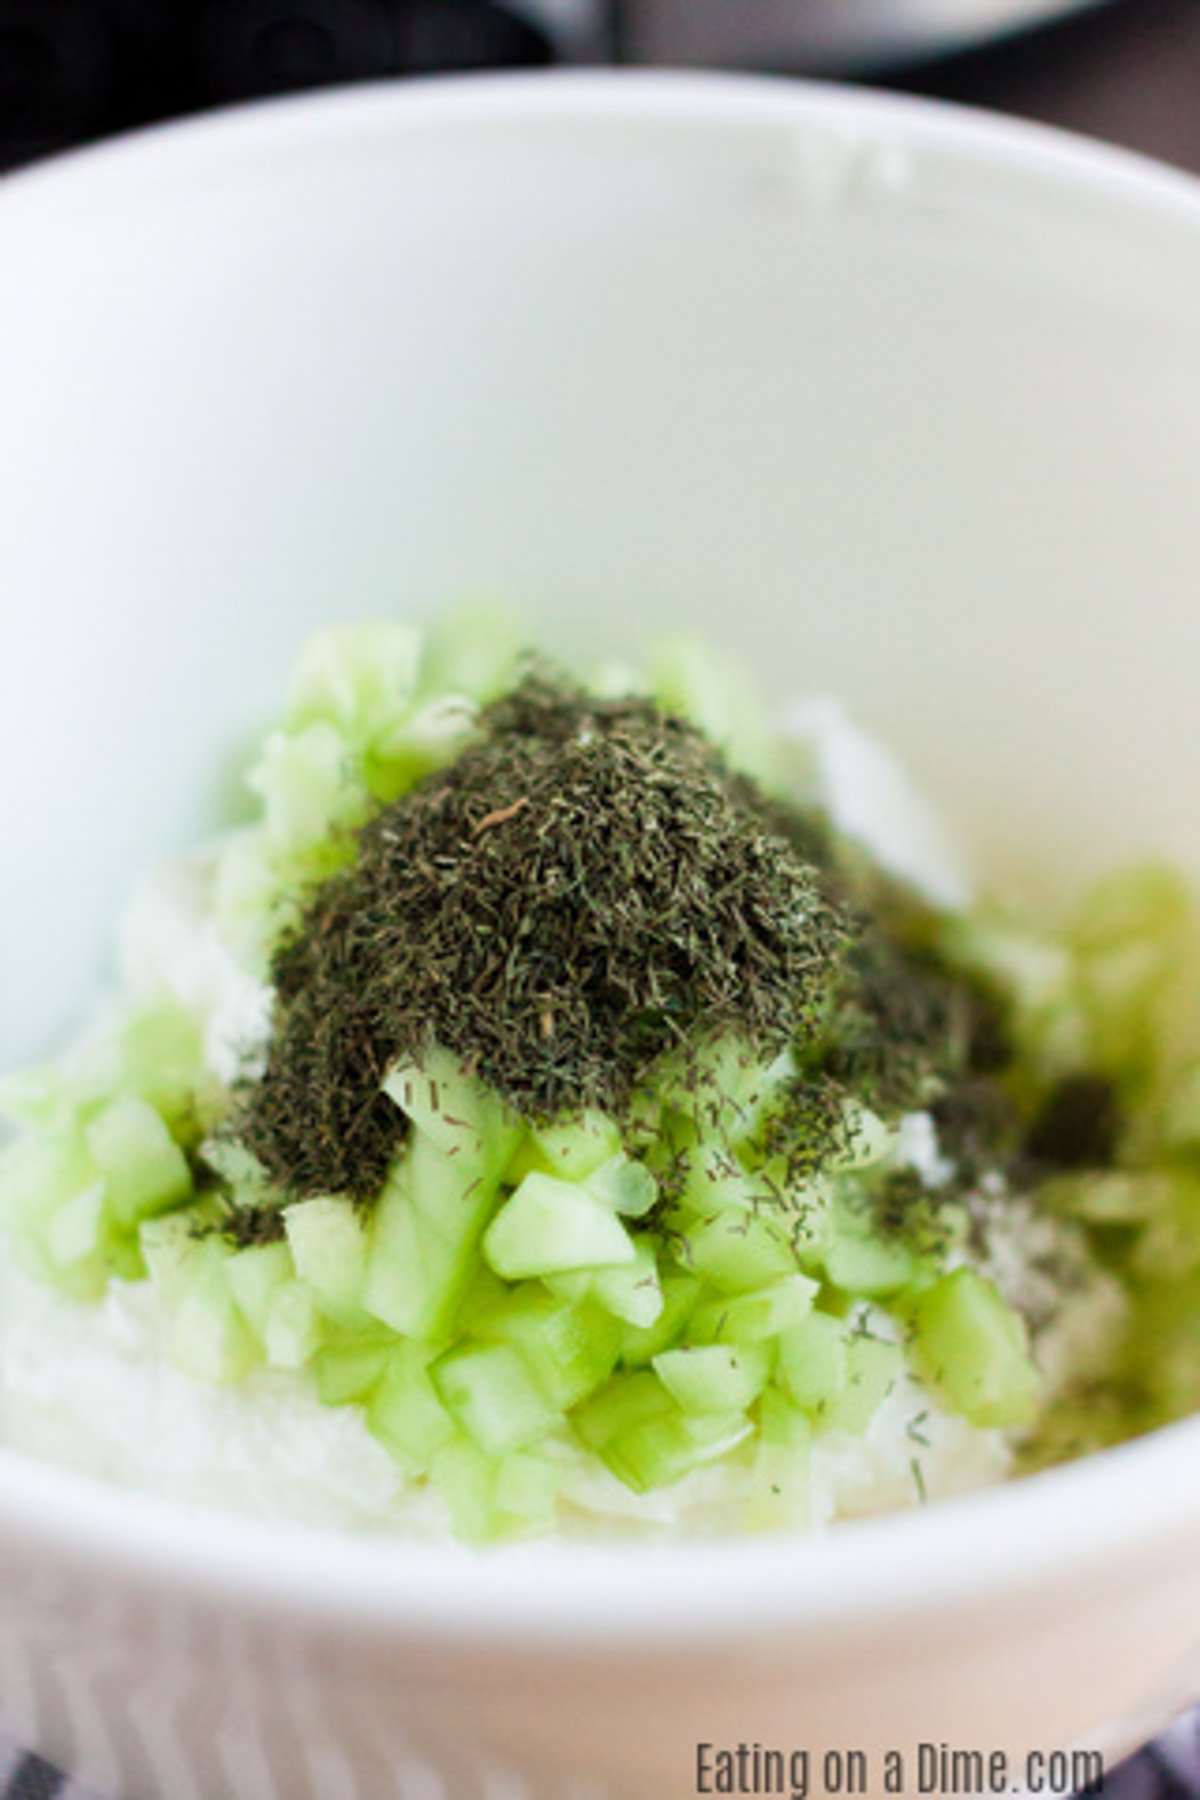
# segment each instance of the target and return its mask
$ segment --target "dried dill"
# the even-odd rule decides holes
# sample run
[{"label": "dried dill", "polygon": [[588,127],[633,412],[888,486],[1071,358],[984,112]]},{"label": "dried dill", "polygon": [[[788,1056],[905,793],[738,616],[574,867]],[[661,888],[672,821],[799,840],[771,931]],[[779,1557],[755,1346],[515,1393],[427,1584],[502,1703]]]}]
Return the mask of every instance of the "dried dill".
[{"label": "dried dill", "polygon": [[542,1120],[589,1104],[619,1114],[656,1057],[700,1032],[735,1031],[764,1059],[811,1036],[847,930],[846,918],[796,844],[780,831],[780,807],[728,767],[700,732],[643,699],[600,701],[567,684],[533,677],[482,713],[479,736],[451,766],[416,787],[362,829],[356,864],[328,880],[273,961],[277,1019],[265,1076],[246,1094],[234,1129],[289,1196],[337,1191],[368,1199],[378,1188],[404,1130],[403,1116],[379,1091],[383,1075],[400,1056],[417,1059],[435,1043],[455,1053],[524,1116]]},{"label": "dried dill", "polygon": [[763,1159],[769,1164],[778,1162],[784,1170],[784,1188],[796,1188],[817,1173],[833,1156],[850,1149],[854,1132],[845,1109],[845,1091],[838,1081],[821,1073],[814,1076],[803,1075],[784,1085],[758,1136]]},{"label": "dried dill", "polygon": [[1076,1170],[1111,1166],[1115,1158],[1123,1122],[1116,1088],[1111,1080],[1101,1075],[1083,1073],[1061,1079],[1045,1097],[1025,1139],[1025,1155],[1035,1164],[1057,1170]]}]

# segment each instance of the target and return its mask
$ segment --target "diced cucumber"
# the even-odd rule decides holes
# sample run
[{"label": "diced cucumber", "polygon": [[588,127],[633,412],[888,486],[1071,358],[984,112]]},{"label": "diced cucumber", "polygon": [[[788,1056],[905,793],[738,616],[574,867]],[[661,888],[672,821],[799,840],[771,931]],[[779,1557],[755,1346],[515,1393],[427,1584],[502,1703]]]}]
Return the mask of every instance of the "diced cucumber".
[{"label": "diced cucumber", "polygon": [[527,1447],[544,1437],[557,1424],[559,1415],[534,1378],[517,1348],[504,1344],[465,1345],[443,1354],[430,1368],[430,1375],[440,1400],[481,1450],[496,1456]]},{"label": "diced cucumber", "polygon": [[812,1425],[805,1413],[792,1406],[781,1394],[769,1389],[761,1399],[759,1433],[755,1454],[753,1491],[742,1516],[745,1529],[760,1531],[807,1526],[810,1518]]},{"label": "diced cucumber", "polygon": [[719,1213],[753,1215],[770,1197],[762,1182],[741,1168],[730,1153],[718,1147],[698,1152],[691,1160],[683,1190],[683,1202],[697,1217],[706,1218]]},{"label": "diced cucumber", "polygon": [[810,1273],[822,1272],[824,1256],[835,1235],[835,1182],[823,1173],[809,1177],[799,1184],[790,1183],[786,1164],[783,1159],[771,1159],[758,1170],[756,1178],[762,1188],[775,1197],[775,1206],[785,1205],[789,1235],[796,1259],[801,1268]]},{"label": "diced cucumber", "polygon": [[489,1456],[468,1439],[460,1437],[437,1453],[430,1470],[431,1480],[447,1504],[454,1533],[468,1543],[483,1544],[545,1534],[553,1528],[559,1480],[557,1468],[534,1452],[518,1452],[499,1458]]},{"label": "diced cucumber", "polygon": [[797,1272],[797,1257],[790,1236],[783,1226],[762,1214],[726,1214],[687,1229],[685,1263],[725,1293],[749,1292]]},{"label": "diced cucumber", "polygon": [[267,846],[277,856],[295,857],[325,850],[326,840],[363,824],[370,810],[366,791],[354,769],[344,737],[328,723],[316,723],[295,732],[273,732],[267,737],[260,760],[248,777],[249,786],[261,798]]},{"label": "diced cucumber", "polygon": [[293,1279],[278,1289],[269,1306],[264,1337],[267,1359],[273,1366],[292,1369],[303,1367],[318,1350],[322,1341],[322,1316],[315,1297],[306,1285]]},{"label": "diced cucumber", "polygon": [[646,1328],[627,1324],[620,1335],[620,1361],[626,1368],[641,1368],[650,1364],[654,1356],[678,1343],[686,1330],[702,1288],[700,1281],[692,1275],[676,1273],[661,1277],[663,1307],[656,1320]]},{"label": "diced cucumber", "polygon": [[560,1471],[542,1455],[517,1452],[500,1459],[495,1475],[492,1501],[495,1536],[507,1539],[543,1535],[553,1530],[561,1481]]},{"label": "diced cucumber", "polygon": [[714,1345],[686,1346],[660,1353],[653,1361],[654,1371],[685,1412],[698,1414],[741,1411],[751,1405],[761,1392],[768,1378],[770,1359],[764,1350],[753,1346]]},{"label": "diced cucumber", "polygon": [[[260,1341],[265,1343],[267,1324],[273,1303],[279,1291],[293,1281],[295,1272],[288,1243],[280,1241],[266,1244],[245,1246],[231,1254],[225,1265],[228,1282],[239,1308]],[[143,1246],[147,1235],[143,1230]]]},{"label": "diced cucumber", "polygon": [[526,1175],[533,1173],[554,1175],[555,1171],[541,1151],[532,1135],[528,1134],[520,1140],[503,1173],[504,1184],[514,1187],[519,1186]]},{"label": "diced cucumber", "polygon": [[408,1117],[418,1132],[430,1138],[444,1154],[453,1156],[474,1175],[486,1174],[499,1179],[523,1138],[523,1128],[517,1116],[452,1054],[434,1047],[418,1063],[397,1064],[383,1081],[383,1091]]},{"label": "diced cucumber", "polygon": [[1136,1275],[1156,1284],[1175,1282],[1183,1283],[1200,1269],[1200,1171],[1186,1167],[1172,1171],[1158,1204],[1134,1244],[1130,1261]]},{"label": "diced cucumber", "polygon": [[572,1421],[583,1444],[599,1456],[616,1476],[636,1493],[675,1483],[692,1470],[725,1455],[754,1430],[751,1422],[742,1412],[688,1416],[654,1374],[638,1374],[618,1378],[573,1415]]},{"label": "diced cucumber", "polygon": [[830,1430],[840,1430],[858,1436],[866,1431],[875,1414],[904,1372],[904,1356],[901,1347],[895,1343],[852,1332],[845,1341],[845,1382],[840,1391],[818,1410],[822,1428]]},{"label": "diced cucumber", "polygon": [[920,1373],[954,1410],[961,1412],[971,1423],[985,1428],[1026,1424],[1036,1411],[1042,1381],[1029,1356],[1024,1320],[1008,1306],[992,1283],[970,1268],[960,1268],[936,1280],[916,1295],[911,1304],[914,1361]]},{"label": "diced cucumber", "polygon": [[[208,1254],[204,1248],[205,1240],[201,1234],[204,1225],[211,1223],[211,1209],[193,1206],[186,1209],[141,1222],[138,1233],[141,1250],[149,1277],[168,1305],[172,1304],[201,1258]],[[236,1259],[231,1258],[227,1260],[227,1267]]]},{"label": "diced cucumber", "polygon": [[1076,990],[1087,1024],[1088,1050],[1087,1065],[1121,1080],[1147,1079],[1152,1072],[1162,1034],[1157,1011],[1165,982],[1172,978],[1171,946],[1143,940],[1119,944],[1101,953],[1079,959]]},{"label": "diced cucumber", "polygon": [[725,1296],[705,1302],[693,1315],[689,1335],[695,1342],[758,1343],[774,1338],[807,1317],[819,1290],[819,1283],[800,1273],[794,1273],[758,1290],[734,1296]]},{"label": "diced cucumber", "polygon": [[666,1055],[656,1067],[651,1086],[659,1106],[682,1114],[695,1126],[700,1142],[719,1142],[728,1152],[753,1139],[778,1098],[780,1091],[795,1075],[795,1059],[786,1051],[766,1065],[747,1040],[735,1033],[725,1033]]},{"label": "diced cucumber", "polygon": [[551,1291],[568,1300],[579,1301],[590,1298],[615,1318],[636,1326],[650,1327],[663,1310],[663,1296],[654,1246],[648,1238],[635,1239],[635,1259],[632,1263],[610,1268],[548,1275],[545,1279]]},{"label": "diced cucumber", "polygon": [[785,1329],[780,1338],[779,1383],[795,1406],[805,1411],[827,1408],[845,1388],[848,1373],[845,1326],[842,1321],[825,1312],[811,1311],[806,1317]]},{"label": "diced cucumber", "polygon": [[173,1135],[190,1148],[207,1125],[211,1124],[220,1102],[212,1076],[205,1070],[203,1036],[195,1016],[171,996],[165,996],[132,1012],[121,1024],[119,1044],[122,1085],[150,1104],[165,1121]]},{"label": "diced cucumber", "polygon": [[599,1394],[574,1413],[572,1422],[581,1443],[600,1454],[608,1444],[633,1428],[646,1422],[675,1416],[681,1410],[655,1373],[645,1372],[614,1378]]},{"label": "diced cucumber", "polygon": [[393,1166],[371,1218],[363,1299],[365,1310],[402,1334],[429,1343],[444,1337],[462,1298],[480,1268],[479,1242],[497,1201],[497,1183],[462,1168],[462,1159],[448,1157],[425,1135],[418,1132]]},{"label": "diced cucumber", "polygon": [[513,1291],[476,1321],[475,1328],[481,1340],[511,1345],[521,1353],[532,1375],[556,1412],[568,1411],[607,1380],[616,1364],[621,1328],[615,1319],[592,1303],[570,1304],[524,1285]]},{"label": "diced cucumber", "polygon": [[295,898],[282,892],[280,871],[263,827],[256,825],[234,832],[225,840],[217,857],[213,896],[213,911],[221,938],[244,966],[265,977],[272,947],[289,920],[299,915]]},{"label": "diced cucumber", "polygon": [[429,1471],[439,1452],[454,1442],[457,1434],[454,1422],[436,1394],[427,1369],[431,1353],[421,1345],[401,1344],[389,1354],[383,1373],[366,1404],[365,1417],[368,1428],[410,1476],[416,1477]]},{"label": "diced cucumber", "polygon": [[590,1293],[601,1307],[616,1318],[632,1325],[647,1328],[652,1326],[662,1313],[664,1302],[654,1245],[647,1237],[634,1239],[635,1259],[631,1264],[597,1270],[588,1277]]},{"label": "diced cucumber", "polygon": [[473,702],[461,694],[447,694],[418,704],[396,728],[376,743],[364,760],[364,773],[372,796],[381,804],[390,804],[421,778],[450,762],[467,745],[479,711]]},{"label": "diced cucumber", "polygon": [[1158,1135],[1165,1146],[1172,1149],[1178,1148],[1193,1151],[1200,1147],[1200,1062],[1193,1062],[1184,1067],[1175,1077],[1167,1092],[1158,1122]]},{"label": "diced cucumber", "polygon": [[109,1208],[120,1223],[128,1226],[182,1204],[192,1193],[192,1179],[187,1159],[174,1140],[165,1122],[149,1103],[131,1094],[120,1096],[104,1106],[85,1128],[86,1145],[105,1183]]},{"label": "diced cucumber", "polygon": [[37,1228],[53,1211],[93,1185],[98,1174],[79,1133],[71,1126],[44,1136],[30,1134],[17,1139],[0,1154],[0,1215],[17,1230]]},{"label": "diced cucumber", "polygon": [[370,748],[407,718],[415,698],[422,651],[422,635],[418,630],[395,622],[375,622],[354,626],[329,628],[307,638],[294,669],[284,724],[293,732],[321,722],[336,727],[343,737],[361,750]]},{"label": "diced cucumber", "polygon": [[525,629],[513,612],[492,600],[479,598],[466,601],[440,616],[427,631],[420,673],[420,691],[423,695],[462,694],[482,703],[501,695],[513,682],[525,643]]},{"label": "diced cucumber", "polygon": [[496,1274],[510,1280],[559,1272],[635,1262],[634,1244],[615,1214],[579,1185],[536,1174],[529,1175],[501,1208],[484,1235],[484,1257]]},{"label": "diced cucumber", "polygon": [[217,1239],[202,1240],[197,1255],[185,1268],[182,1289],[174,1300],[170,1320],[170,1352],[178,1366],[193,1377],[209,1382],[234,1384],[245,1378],[260,1357],[255,1339],[235,1300],[226,1275],[228,1251]]},{"label": "diced cucumber", "polygon": [[839,1154],[829,1159],[826,1167],[829,1172],[850,1172],[873,1166],[885,1161],[891,1153],[893,1141],[891,1130],[878,1115],[862,1104],[850,1100],[843,1109],[846,1135],[846,1148]]},{"label": "diced cucumber", "polygon": [[313,1357],[312,1364],[319,1399],[324,1405],[335,1406],[366,1401],[381,1379],[395,1350],[397,1339],[383,1342],[361,1341],[323,1342]]},{"label": "diced cucumber", "polygon": [[591,1196],[624,1217],[643,1218],[653,1209],[658,1197],[658,1186],[651,1171],[640,1161],[618,1154],[587,1174],[582,1183]]},{"label": "diced cucumber", "polygon": [[366,1276],[366,1237],[360,1213],[351,1201],[342,1198],[320,1197],[294,1204],[284,1210],[284,1225],[297,1274],[313,1292],[323,1311],[340,1324],[354,1325],[364,1318],[362,1299]]},{"label": "diced cucumber", "polygon": [[448,1507],[453,1534],[468,1544],[483,1544],[496,1536],[494,1501],[496,1480],[496,1463],[465,1435],[455,1433],[451,1425],[452,1437],[433,1454],[429,1467],[430,1480]]},{"label": "diced cucumber", "polygon": [[696,638],[678,636],[660,640],[650,648],[648,663],[651,691],[665,709],[690,719],[721,749],[733,766],[768,783],[779,778],[778,753],[767,715],[744,670],[712,646]]},{"label": "diced cucumber", "polygon": [[1091,885],[1069,928],[1068,943],[1087,954],[1103,951],[1134,940],[1161,941],[1191,928],[1196,904],[1188,882],[1179,870],[1166,863],[1148,861],[1115,871]]},{"label": "diced cucumber", "polygon": [[46,1252],[55,1269],[66,1273],[74,1266],[100,1256],[104,1240],[106,1185],[102,1180],[95,1182],[56,1208],[43,1224],[41,1235]]},{"label": "diced cucumber", "polygon": [[1038,1209],[1058,1216],[1078,1219],[1094,1225],[1142,1225],[1169,1212],[1176,1183],[1174,1177],[1164,1170],[1130,1170],[1095,1171],[1058,1176],[1040,1184],[1035,1192]]},{"label": "diced cucumber", "polygon": [[847,1294],[872,1298],[894,1294],[912,1283],[920,1270],[920,1259],[905,1242],[843,1214],[837,1220],[833,1237],[823,1255],[828,1280]]},{"label": "diced cucumber", "polygon": [[621,1154],[622,1146],[620,1130],[614,1120],[593,1108],[533,1131],[533,1141],[546,1160],[547,1167],[562,1179],[577,1182],[593,1174]]}]

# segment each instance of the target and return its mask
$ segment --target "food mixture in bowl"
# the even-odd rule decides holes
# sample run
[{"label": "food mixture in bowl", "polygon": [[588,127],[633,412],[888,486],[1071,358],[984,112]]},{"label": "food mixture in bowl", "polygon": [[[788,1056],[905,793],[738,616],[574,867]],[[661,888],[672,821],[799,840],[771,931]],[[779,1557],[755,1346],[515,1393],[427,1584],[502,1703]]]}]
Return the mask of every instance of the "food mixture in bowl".
[{"label": "food mixture in bowl", "polygon": [[1143,867],[1107,878],[1055,932],[975,902],[936,827],[889,758],[827,702],[801,703],[777,723],[717,658],[687,641],[660,646],[644,667],[568,672],[525,653],[505,621],[474,613],[425,634],[393,623],[328,630],[303,651],[283,714],[248,777],[258,816],[154,875],[133,900],[116,991],[62,1060],[3,1085],[14,1130],[0,1169],[7,1235],[0,1332],[7,1441],[161,1491],[263,1512],[482,1542],[548,1532],[793,1530],[934,1500],[1130,1435],[1200,1405],[1200,922],[1189,886],[1169,868]]}]

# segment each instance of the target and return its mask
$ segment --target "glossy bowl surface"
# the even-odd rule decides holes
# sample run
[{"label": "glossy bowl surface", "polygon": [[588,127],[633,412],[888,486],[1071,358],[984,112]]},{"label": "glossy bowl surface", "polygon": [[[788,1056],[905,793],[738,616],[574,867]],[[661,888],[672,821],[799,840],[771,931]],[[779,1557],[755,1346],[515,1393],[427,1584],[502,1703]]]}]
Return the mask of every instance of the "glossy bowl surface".
[{"label": "glossy bowl surface", "polygon": [[[1195,477],[1200,451],[1200,190],[1180,175],[1064,137],[943,108],[858,93],[726,78],[557,76],[348,91],[161,130],[18,177],[0,191],[0,604],[4,606],[0,1066],[43,1053],[81,1009],[130,874],[212,822],[223,747],[255,728],[303,632],[325,618],[415,612],[472,589],[518,599],[553,642],[619,649],[664,624],[703,630],[751,661],[773,692],[835,691],[909,760],[989,880],[1049,899],[1119,858],[1150,848],[1200,865],[1195,676],[1200,663]],[[1200,1685],[1200,1423],[1193,1421],[1083,1464],[924,1513],[845,1526],[826,1540],[533,1546],[487,1555],[316,1533],[169,1505],[0,1452],[0,1713],[23,1738],[119,1800],[517,1796],[670,1800],[696,1792],[698,1743],[867,1751],[877,1789],[884,1751],[929,1742],[1024,1753],[1088,1741],[1114,1754],[1146,1734]]]}]

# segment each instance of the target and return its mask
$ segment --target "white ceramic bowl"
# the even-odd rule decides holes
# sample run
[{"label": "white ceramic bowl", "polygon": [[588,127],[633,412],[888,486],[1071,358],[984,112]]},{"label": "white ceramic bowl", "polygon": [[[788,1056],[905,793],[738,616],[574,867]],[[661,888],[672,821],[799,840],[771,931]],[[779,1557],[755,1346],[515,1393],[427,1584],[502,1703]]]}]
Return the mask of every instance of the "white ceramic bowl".
[{"label": "white ceramic bowl", "polygon": [[[683,619],[743,652],[778,691],[835,689],[906,755],[988,873],[1046,893],[1141,847],[1200,862],[1196,473],[1200,465],[1200,193],[1187,180],[1103,149],[962,113],[857,94],[718,79],[581,77],[353,91],[160,131],[14,179],[0,198],[0,534],[3,1064],[44,1050],[82,1003],[122,887],[141,858],[187,840],[205,819],[219,748],[257,718],[301,633],[321,618],[408,610],[478,587],[520,598],[553,635],[620,648],[650,625]],[[696,1791],[696,1743],[873,1753],[926,1741],[1022,1754],[1085,1741],[1125,1749],[1200,1689],[1200,1424],[1194,1421],[1079,1465],[926,1513],[848,1526],[821,1540],[529,1547],[485,1555],[339,1537],[164,1504],[0,1454],[0,1713],[27,1741],[121,1799],[681,1798]]]}]

